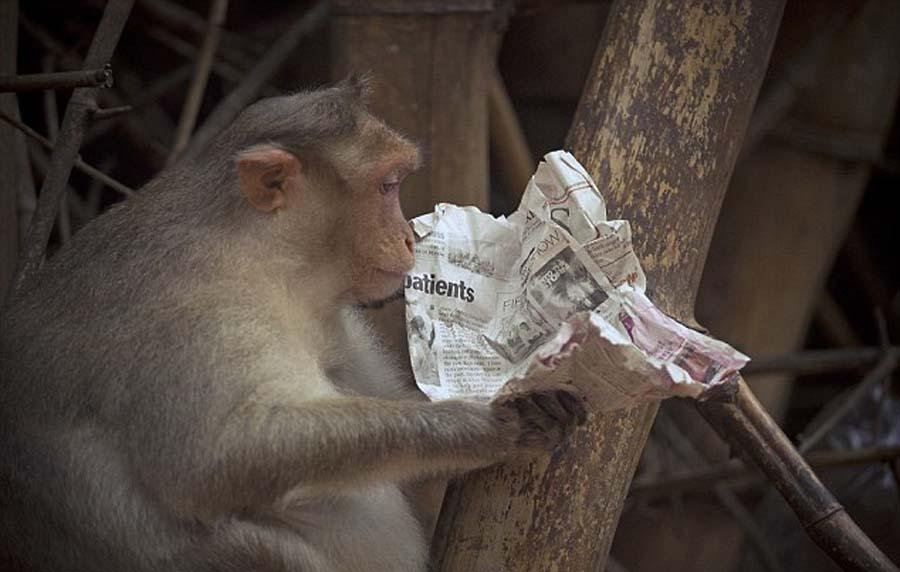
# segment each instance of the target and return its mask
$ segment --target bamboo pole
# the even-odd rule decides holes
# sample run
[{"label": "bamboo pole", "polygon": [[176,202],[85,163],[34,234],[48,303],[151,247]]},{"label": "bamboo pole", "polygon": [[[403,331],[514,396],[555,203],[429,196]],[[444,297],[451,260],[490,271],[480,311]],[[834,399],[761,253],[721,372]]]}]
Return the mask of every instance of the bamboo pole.
[{"label": "bamboo pole", "polygon": [[211,0],[207,28],[204,34],[203,41],[196,58],[196,64],[194,72],[179,119],[171,152],[167,160],[168,165],[173,163],[186,146],[196,123],[203,97],[215,57],[228,7],[228,0]]},{"label": "bamboo pole", "polygon": [[824,486],[803,458],[757,400],[744,382],[740,379],[738,391],[733,402],[710,401],[698,404],[699,409],[715,429],[744,456],[752,460],[769,478],[797,515],[803,527],[816,544],[844,570],[850,572],[898,572],[897,568],[859,528],[843,507]]},{"label": "bamboo pole", "polygon": [[[693,303],[714,225],[778,28],[783,2],[762,0],[728,3],[640,1],[615,1],[566,144],[586,167],[606,196],[612,217],[631,220],[635,247],[649,278],[651,298],[665,311],[685,323],[693,324]],[[495,467],[469,476],[446,502],[435,544],[439,571],[500,570],[603,570],[627,490],[656,411],[656,405],[647,404],[612,414],[594,416],[563,450],[528,463]]]},{"label": "bamboo pole", "polygon": [[[746,376],[769,373],[787,373],[793,375],[806,375],[828,373],[845,370],[850,370],[871,365],[878,361],[885,353],[884,348],[872,347],[856,347],[825,350],[811,350],[761,358],[755,358],[741,371]],[[900,347],[894,346],[890,350],[896,353],[900,352]]]},{"label": "bamboo pole", "polygon": [[492,3],[484,0],[460,0],[449,3],[435,0],[381,0],[372,2],[342,0],[336,3],[336,15],[333,21],[333,77],[337,79],[354,70],[371,70],[376,86],[371,108],[392,126],[409,135],[423,146],[427,155],[426,165],[406,181],[401,192],[405,215],[411,217],[431,211],[435,203],[443,201],[476,206],[486,211],[488,205],[488,125],[487,97],[490,74],[493,67],[488,24]]},{"label": "bamboo pole", "polygon": [[[696,309],[701,322],[717,336],[730,341],[749,355],[781,354],[797,350],[802,344],[830,269],[851,225],[871,172],[871,164],[889,134],[900,87],[900,12],[894,0],[868,0],[848,13],[849,4],[818,0],[796,5],[784,22],[782,38],[772,61],[774,77],[784,76],[778,70],[803,66],[805,46],[834,20],[835,10],[844,19],[821,63],[816,65],[816,79],[805,89],[797,90],[790,105],[777,105],[788,112],[778,124],[795,131],[839,133],[857,151],[854,161],[847,155],[835,157],[778,136],[770,137],[742,160],[735,170],[709,254],[708,271],[703,279]],[[789,377],[775,374],[747,379],[755,394],[778,422],[784,415],[791,386]],[[761,119],[765,126],[774,123],[771,119]]]}]

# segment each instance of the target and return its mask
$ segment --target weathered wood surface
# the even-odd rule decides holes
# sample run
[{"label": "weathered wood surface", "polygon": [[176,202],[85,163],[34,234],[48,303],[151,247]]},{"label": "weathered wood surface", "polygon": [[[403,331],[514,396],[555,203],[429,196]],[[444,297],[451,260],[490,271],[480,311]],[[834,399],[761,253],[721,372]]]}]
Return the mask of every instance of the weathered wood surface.
[{"label": "weathered wood surface", "polygon": [[[891,0],[856,3],[819,0],[787,5],[767,74],[770,79],[762,91],[749,128],[763,144],[748,150],[746,138],[722,207],[697,298],[697,318],[715,336],[726,340],[750,355],[755,358],[788,353],[802,346],[818,296],[861,197],[871,167],[864,162],[849,162],[789,144],[774,134],[758,133],[767,126],[777,126],[802,114],[805,122],[840,127],[840,132],[864,134],[880,148],[896,101],[900,54],[900,16]],[[707,569],[732,569],[740,555],[744,530],[725,508],[704,505],[688,506],[681,514],[631,515],[623,523],[624,535],[642,534],[651,544],[669,546],[664,555],[622,547],[629,553],[624,562],[631,572],[647,572],[664,566],[670,570]],[[704,420],[674,403],[664,405],[709,462],[723,462],[730,449]],[[752,375],[748,370],[746,381],[774,420],[783,420],[791,390],[791,374],[769,371]],[[699,533],[723,540],[700,552],[677,539]],[[834,38],[822,48],[820,36],[830,30]],[[820,62],[808,56],[811,47],[819,52]],[[772,109],[783,109],[781,114],[773,117]]]},{"label": "weathered wood surface", "polygon": [[[567,144],[594,177],[607,198],[611,217],[631,219],[636,250],[647,272],[651,296],[664,311],[687,323],[693,323],[693,302],[716,219],[778,28],[783,2],[768,0],[707,3],[696,0],[677,3],[646,0],[614,2]],[[656,410],[656,405],[644,405],[611,415],[595,416],[562,451],[526,464],[500,466],[472,475],[448,498],[436,538],[437,569],[446,572],[481,570],[585,571],[603,570],[628,487]]]},{"label": "weathered wood surface", "polygon": [[489,123],[491,154],[498,167],[498,176],[503,182],[502,188],[512,204],[518,204],[536,166],[535,157],[531,150],[511,100],[499,72],[495,68],[490,81],[488,102],[489,112]]},{"label": "weathered wood surface", "polygon": [[[821,138],[869,142],[856,148],[880,150],[888,136],[900,89],[900,10],[893,0],[866,1],[837,37],[815,81],[800,93],[791,111],[779,124],[786,127],[771,135],[738,166],[725,201],[698,299],[698,315],[714,334],[728,340],[754,356],[778,355],[796,350],[802,345],[816,304],[834,260],[852,222],[872,167],[863,156],[853,162],[811,149],[790,137],[801,132],[818,133]],[[786,12],[783,36],[773,56],[773,64],[784,69],[792,65],[791,54],[818,32],[813,23],[825,19],[816,15],[836,10],[835,2],[820,0]],[[747,378],[749,385],[776,421],[784,417],[790,388],[790,376],[771,374]]]},{"label": "weathered wood surface", "polygon": [[431,211],[435,203],[442,201],[488,208],[488,151],[487,88],[493,64],[488,41],[490,3],[480,1],[450,3],[395,1],[361,2],[347,1],[337,2],[332,22],[333,54],[333,74],[336,80],[352,71],[372,71],[376,86],[371,108],[391,125],[423,145],[427,159],[423,169],[409,178],[401,190],[405,214],[411,217]]}]

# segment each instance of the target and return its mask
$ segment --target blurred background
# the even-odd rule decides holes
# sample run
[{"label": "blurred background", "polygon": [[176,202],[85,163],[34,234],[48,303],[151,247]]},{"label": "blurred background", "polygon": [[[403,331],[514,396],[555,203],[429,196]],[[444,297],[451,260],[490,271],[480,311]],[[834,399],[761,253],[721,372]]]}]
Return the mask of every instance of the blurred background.
[{"label": "blurred background", "polygon": [[[766,75],[718,222],[696,304],[698,323],[754,358],[746,377],[759,398],[863,529],[895,561],[900,561],[900,395],[892,367],[876,368],[893,349],[900,324],[900,193],[900,132],[895,116],[900,85],[900,4],[892,1],[788,0]],[[376,71],[376,111],[423,143],[430,163],[403,191],[408,217],[423,213],[437,200],[476,204],[498,215],[513,211],[530,173],[544,153],[563,147],[610,8],[609,2],[421,2],[423,13],[438,14],[464,7],[456,28],[434,30],[404,12],[374,15],[388,22],[373,28],[365,2],[345,2],[329,15],[316,2],[163,0],[137,0],[113,60],[114,85],[100,92],[100,106],[115,111],[93,122],[80,153],[85,162],[113,178],[112,182],[75,170],[52,237],[51,252],[123,196],[115,182],[135,190],[196,143],[178,132],[215,134],[216,122],[228,117],[228,105],[242,107],[256,98],[325,84],[356,68]],[[829,570],[835,568],[807,537],[793,513],[762,476],[738,462],[690,404],[671,399],[662,405],[629,493],[607,569],[619,571],[684,570]],[[105,2],[30,0],[20,4],[16,65],[18,74],[78,70]],[[7,268],[35,207],[35,193],[48,169],[49,151],[37,138],[54,141],[70,90],[19,93],[20,121],[34,130],[19,157],[8,143],[18,132],[4,124],[2,153],[24,173],[13,204],[16,224],[0,226]],[[215,5],[224,10],[218,44],[192,126],[184,126],[185,103]],[[441,122],[448,108],[463,122]],[[4,105],[5,118],[16,114]]]}]

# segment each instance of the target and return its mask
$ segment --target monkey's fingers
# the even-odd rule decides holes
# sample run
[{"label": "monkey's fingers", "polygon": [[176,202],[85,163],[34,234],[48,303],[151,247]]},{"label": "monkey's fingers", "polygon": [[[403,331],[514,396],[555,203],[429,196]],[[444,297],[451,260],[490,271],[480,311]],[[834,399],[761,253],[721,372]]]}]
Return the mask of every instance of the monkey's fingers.
[{"label": "monkey's fingers", "polygon": [[538,406],[559,423],[581,425],[586,421],[587,409],[581,391],[571,386],[565,385],[558,388],[546,390],[532,394],[532,398]]},{"label": "monkey's fingers", "polygon": [[552,423],[546,425],[534,419],[530,419],[523,422],[521,433],[516,444],[520,447],[527,449],[537,449],[547,451],[551,451],[555,449],[564,441],[567,434],[563,425]]},{"label": "monkey's fingers", "polygon": [[534,402],[547,416],[547,420],[553,422],[561,431],[565,439],[573,433],[575,428],[578,424],[577,414],[563,406],[561,395],[565,395],[565,392],[557,391],[549,391],[534,394],[532,398]]},{"label": "monkey's fingers", "polygon": [[579,391],[573,388],[562,390],[557,390],[556,396],[562,406],[571,414],[577,419],[577,425],[582,425],[587,421],[588,411],[584,397]]},{"label": "monkey's fingers", "polygon": [[560,425],[560,421],[550,414],[537,402],[537,398],[543,394],[529,394],[520,397],[514,401],[515,406],[523,423],[527,428],[532,427],[549,434],[555,428]]}]

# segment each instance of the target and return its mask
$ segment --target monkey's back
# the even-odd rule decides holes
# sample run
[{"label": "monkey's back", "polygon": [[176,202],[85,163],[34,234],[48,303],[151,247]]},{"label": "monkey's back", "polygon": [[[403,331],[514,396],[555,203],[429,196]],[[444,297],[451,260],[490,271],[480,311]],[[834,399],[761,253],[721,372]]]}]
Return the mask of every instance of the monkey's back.
[{"label": "monkey's back", "polygon": [[201,309],[188,307],[176,292],[203,278],[203,260],[184,221],[166,215],[166,201],[152,203],[138,199],[116,207],[84,228],[36,274],[4,316],[0,331],[0,449],[4,451],[0,469],[0,568],[7,570],[92,569],[90,563],[101,563],[102,569],[138,570],[179,546],[178,537],[184,537],[183,527],[169,518],[145,485],[156,475],[140,475],[141,456],[164,458],[170,444],[162,442],[166,427],[167,440],[188,429],[166,417],[179,411],[177,395],[194,372],[182,368],[204,335]]},{"label": "monkey's back", "polygon": [[[221,394],[246,390],[239,376],[253,376],[246,361],[265,362],[272,347],[285,344],[283,332],[271,329],[272,316],[258,315],[215,295],[225,245],[204,240],[203,220],[184,218],[166,200],[146,201],[138,197],[94,220],[44,266],[6,315],[0,328],[0,447],[4,452],[0,467],[0,570],[194,570],[198,562],[217,562],[226,570],[242,562],[227,546],[229,534],[240,547],[262,531],[249,523],[218,533],[171,509],[179,503],[160,495],[181,485],[175,477],[192,461],[191,443],[196,443],[198,428],[184,420],[224,414],[208,409],[233,403],[238,396]],[[278,518],[294,520],[286,551],[300,554],[307,546],[309,561],[326,569],[422,570],[426,562],[426,545],[406,498],[394,484],[383,484],[324,498],[301,498]],[[347,385],[351,393],[397,396],[396,372],[365,341],[337,358],[336,378],[371,380],[368,387]],[[348,313],[347,331],[360,341],[368,339],[365,329]],[[209,371],[227,372],[229,379],[210,377]]]},{"label": "monkey's back", "polygon": [[[180,311],[177,293],[202,279],[203,261],[195,254],[199,247],[192,238],[203,234],[188,232],[186,222],[166,215],[165,201],[155,203],[140,196],[115,207],[86,226],[38,271],[0,321],[0,372],[5,382],[1,390],[8,396],[0,407],[14,403],[12,410],[3,412],[21,419],[20,413],[39,414],[48,418],[85,419],[109,412],[109,396],[122,398],[124,391],[107,391],[110,384],[135,385],[155,375],[146,370],[178,359],[179,339],[163,335],[180,331],[187,336],[194,328]],[[135,369],[136,360],[143,366]]]}]

